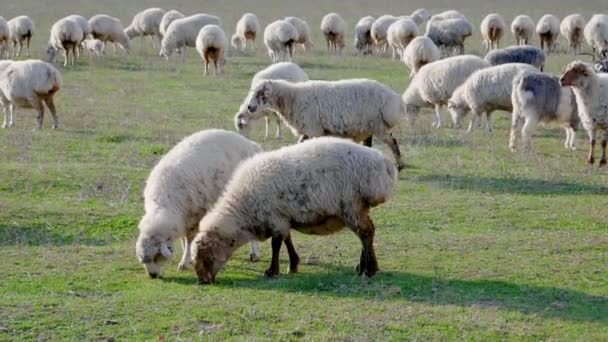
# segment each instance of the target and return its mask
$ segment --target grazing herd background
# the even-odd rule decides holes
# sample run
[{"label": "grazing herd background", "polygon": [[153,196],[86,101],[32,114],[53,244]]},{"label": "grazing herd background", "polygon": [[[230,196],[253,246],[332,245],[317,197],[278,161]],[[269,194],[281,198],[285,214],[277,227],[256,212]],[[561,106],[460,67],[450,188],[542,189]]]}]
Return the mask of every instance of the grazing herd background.
[{"label": "grazing herd background", "polygon": [[[133,255],[137,223],[143,212],[141,194],[147,173],[159,158],[184,136],[211,127],[234,130],[233,117],[250,87],[251,77],[270,62],[260,39],[256,53],[230,53],[222,76],[203,78],[200,57],[190,52],[186,61],[160,59],[147,40],[142,52],[136,40],[129,56],[108,49],[102,63],[81,59],[74,67],[62,68],[63,87],[55,98],[61,128],[32,132],[32,112],[18,111],[16,128],[0,131],[0,339],[52,339],[173,338],[212,337],[379,339],[386,338],[464,338],[605,339],[608,334],[607,171],[585,165],[584,139],[579,138],[577,152],[563,149],[563,134],[556,126],[536,130],[532,152],[512,154],[508,148],[510,119],[501,113],[495,116],[494,132],[466,134],[462,129],[432,129],[432,111],[424,110],[414,126],[403,124],[395,131],[408,169],[401,173],[394,199],[373,212],[381,272],[369,283],[353,275],[352,262],[359,254],[359,240],[349,233],[329,238],[295,237],[302,262],[300,274],[269,281],[260,278],[267,263],[250,264],[244,248],[229,263],[218,284],[200,289],[193,274],[176,272],[172,264],[161,281],[150,281]],[[190,14],[202,12],[219,16],[229,37],[243,12],[256,13],[262,26],[289,15],[303,17],[310,25],[315,46],[311,51],[294,57],[312,79],[372,78],[401,93],[407,87],[409,71],[401,62],[385,57],[356,57],[353,47],[354,24],[364,15],[403,14],[425,6],[432,14],[449,9],[461,10],[473,24],[473,36],[466,41],[466,52],[483,55],[479,23],[488,13],[499,12],[508,23],[518,14],[528,14],[536,20],[548,12],[561,18],[575,12],[590,18],[593,13],[608,12],[603,2],[455,1],[381,2],[273,1],[179,1],[55,1],[53,6],[40,6],[38,1],[26,0],[3,5],[0,15],[8,19],[25,13],[36,22],[37,31],[32,40],[31,57],[42,58],[53,22],[75,12],[88,18],[100,12],[117,17],[127,26],[136,12],[155,6]],[[348,24],[344,57],[328,56],[319,27],[321,19],[328,12],[339,12]],[[559,52],[548,57],[545,71],[557,75],[574,57]],[[263,124],[250,135],[268,150],[296,140],[286,133],[283,140],[263,139]],[[509,33],[501,46],[515,42]],[[269,258],[266,247],[261,258]]]}]

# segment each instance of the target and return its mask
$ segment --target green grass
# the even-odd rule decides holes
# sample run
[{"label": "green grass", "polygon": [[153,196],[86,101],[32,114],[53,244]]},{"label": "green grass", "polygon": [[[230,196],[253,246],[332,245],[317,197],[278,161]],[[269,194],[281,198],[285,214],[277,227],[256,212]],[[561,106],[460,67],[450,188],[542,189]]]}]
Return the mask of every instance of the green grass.
[{"label": "green grass", "polygon": [[[414,127],[402,126],[396,133],[409,168],[402,172],[393,200],[372,211],[377,228],[376,246],[381,272],[369,281],[355,276],[354,267],[361,247],[355,235],[347,231],[330,237],[293,236],[303,262],[300,274],[286,275],[287,255],[283,255],[281,277],[272,281],[261,276],[270,258],[268,244],[264,244],[261,263],[249,263],[246,249],[240,250],[218,276],[216,285],[198,286],[193,272],[176,272],[177,260],[171,260],[161,280],[150,280],[133,254],[137,223],[143,212],[141,195],[147,174],[160,157],[184,136],[209,127],[233,129],[232,116],[248,90],[251,75],[269,63],[263,50],[232,57],[222,78],[203,78],[199,57],[190,49],[187,63],[157,59],[148,45],[142,54],[139,41],[134,41],[134,53],[127,57],[109,52],[104,62],[93,66],[84,58],[73,68],[63,69],[64,86],[57,98],[61,128],[53,132],[47,117],[42,132],[33,132],[34,113],[18,109],[16,127],[0,132],[0,340],[186,340],[190,339],[283,340],[608,340],[608,170],[584,165],[587,143],[581,131],[575,152],[563,150],[564,135],[556,126],[538,127],[533,140],[533,152],[511,154],[507,147],[509,120],[505,113],[495,113],[495,131],[490,135],[480,130],[469,136],[459,129],[431,129],[432,111],[424,111]],[[263,23],[282,16],[298,14],[308,20],[315,36],[315,53],[295,58],[313,79],[368,77],[384,82],[400,93],[407,87],[409,71],[400,63],[384,58],[328,57],[317,28],[323,14],[334,10],[344,14],[350,29],[361,15],[410,12],[423,5],[431,10],[459,8],[477,25],[485,14],[498,11],[509,20],[516,14],[527,13],[536,18],[549,11],[560,16],[579,11],[587,16],[606,7],[599,0],[579,1],[508,2],[471,0],[448,2],[437,0],[405,2],[391,0],[377,2],[279,1],[210,1],[204,3],[188,0],[172,6],[167,0],[153,3],[167,9],[175,7],[187,13],[206,12],[220,15],[229,34],[239,16],[248,10],[257,13]],[[32,54],[40,57],[51,22],[69,13],[91,14],[105,12],[127,21],[140,9],[153,5],[142,1],[91,1],[59,0],[51,8],[33,0],[22,0],[3,7],[3,17],[26,13],[38,24]],[[557,74],[573,57],[563,54],[549,57],[547,71]],[[287,134],[283,141],[270,140],[262,143],[267,150],[296,141]],[[468,51],[478,52],[481,46],[478,32],[468,41]],[[252,137],[261,142],[263,128],[261,124]],[[379,141],[376,147],[389,152]]]}]

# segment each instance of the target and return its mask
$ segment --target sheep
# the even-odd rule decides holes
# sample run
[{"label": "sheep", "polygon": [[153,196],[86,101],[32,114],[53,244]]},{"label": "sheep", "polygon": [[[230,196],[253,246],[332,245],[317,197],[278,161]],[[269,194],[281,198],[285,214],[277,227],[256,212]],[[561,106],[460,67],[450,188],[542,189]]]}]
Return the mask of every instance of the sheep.
[{"label": "sheep", "polygon": [[[4,69],[0,73],[0,103],[4,110],[4,120],[2,128],[13,127],[15,122],[15,115],[14,110],[16,107],[23,108],[34,108],[37,112],[37,124],[36,129],[40,130],[42,127],[44,112],[44,107],[43,102],[47,105],[53,117],[54,122],[52,126],[55,130],[58,126],[58,120],[54,103],[54,95],[60,90],[62,81],[60,72],[50,64],[39,60],[26,60],[20,61],[6,62]],[[7,108],[10,112],[10,121],[9,123]]]},{"label": "sheep", "polygon": [[298,36],[295,43],[300,45],[305,52],[315,47],[312,41],[312,37],[308,23],[302,19],[296,17],[291,16],[283,19],[287,22],[293,25],[296,29]]},{"label": "sheep", "polygon": [[310,81],[295,83],[282,80],[265,80],[257,84],[250,92],[241,107],[253,114],[268,109],[275,111],[295,135],[299,136],[299,142],[316,137],[330,135],[350,138],[358,142],[364,141],[367,146],[372,146],[372,137],[377,137],[390,147],[395,157],[398,170],[404,169],[404,165],[396,139],[392,136],[391,129],[399,124],[404,108],[398,94],[388,87],[376,81],[365,79],[351,79],[338,81]]},{"label": "sheep", "polygon": [[588,159],[588,164],[593,164],[595,160],[594,155],[596,133],[598,129],[603,130],[604,134],[601,144],[602,150],[602,155],[600,161],[600,166],[606,165],[606,148],[608,136],[608,75],[604,74],[596,74],[590,65],[581,61],[574,61],[569,64],[560,79],[561,86],[571,86],[575,95],[579,113],[581,120],[583,126],[588,133],[590,141],[590,147]]},{"label": "sheep", "polygon": [[410,70],[410,77],[412,77],[419,71],[422,66],[440,59],[440,52],[439,50],[432,40],[424,36],[420,36],[413,39],[408,45],[403,52],[402,61],[407,65]]},{"label": "sheep", "polygon": [[82,49],[94,54],[95,55],[97,59],[101,59],[105,52],[104,51],[105,48],[104,43],[97,39],[85,39],[81,44]]},{"label": "sheep", "polygon": [[550,14],[546,14],[540,18],[537,24],[536,28],[536,32],[539,36],[541,50],[547,49],[547,52],[550,53],[554,51],[555,46],[558,42],[560,20],[555,16]]},{"label": "sheep", "polygon": [[513,81],[512,100],[513,113],[509,144],[511,151],[515,152],[518,144],[518,136],[517,132],[522,126],[521,133],[524,146],[529,149],[532,132],[539,121],[561,123],[566,132],[566,141],[564,145],[566,149],[575,149],[575,136],[580,120],[578,113],[575,95],[570,87],[561,86],[557,77],[541,73],[537,71],[525,71],[517,76]]},{"label": "sheep", "polygon": [[25,41],[27,49],[26,56],[29,57],[30,53],[29,48],[31,39],[34,33],[35,27],[34,23],[30,17],[26,16],[18,16],[8,21],[7,24],[9,28],[10,39],[12,44],[13,53],[13,57],[20,56],[23,46],[23,44]]},{"label": "sheep", "polygon": [[185,47],[196,47],[196,40],[201,29],[207,25],[216,25],[221,27],[222,25],[220,18],[218,17],[206,14],[197,14],[183,18],[174,20],[168,27],[162,39],[159,55],[168,59],[173,52],[173,51],[178,50],[181,55],[182,62],[186,57],[186,51]]},{"label": "sheep", "polygon": [[372,54],[374,43],[371,34],[371,28],[375,20],[375,18],[371,16],[367,16],[361,18],[357,23],[355,27],[355,48],[360,55]]},{"label": "sheep", "polygon": [[247,42],[251,42],[252,49],[255,50],[256,46],[255,42],[257,34],[260,29],[260,25],[258,19],[256,15],[252,13],[245,13],[239,20],[236,25],[235,32],[231,39],[231,44],[234,48],[242,51],[246,48]]},{"label": "sheep", "polygon": [[534,22],[530,16],[524,15],[519,15],[515,17],[511,24],[511,31],[516,41],[516,45],[528,45],[531,41],[535,30],[535,26]]},{"label": "sheep", "polygon": [[545,60],[546,59],[545,54],[541,49],[531,46],[513,46],[492,51],[487,54],[485,58],[490,64],[495,65],[510,63],[524,63],[532,65],[542,71],[544,70]]},{"label": "sheep", "polygon": [[73,14],[66,17],[75,21],[76,21],[81,28],[83,32],[83,39],[81,42],[88,38],[91,33],[91,28],[87,19],[80,15]]},{"label": "sheep", "polygon": [[[170,150],[156,165],[150,173],[143,193],[145,212],[138,225],[139,234],[136,244],[136,256],[151,278],[156,278],[161,275],[163,265],[173,254],[173,242],[181,238],[184,253],[177,270],[184,270],[190,266],[190,246],[196,233],[200,221],[211,209],[221,194],[237,166],[246,159],[262,151],[259,145],[233,132],[215,129],[211,129],[195,133],[185,138]],[[259,244],[252,241],[250,259],[255,262],[259,257]]]},{"label": "sheep", "polygon": [[597,54],[602,58],[608,58],[608,15],[600,14],[595,14],[589,21],[585,27],[583,32],[585,39],[594,52],[594,59]]},{"label": "sheep", "polygon": [[135,37],[142,36],[142,49],[143,47],[143,38],[150,36],[152,41],[153,47],[156,51],[162,38],[160,30],[160,24],[164,15],[166,14],[166,10],[159,8],[149,8],[136,14],[131,23],[124,31],[131,41]]},{"label": "sheep", "polygon": [[388,29],[395,21],[399,20],[399,18],[391,15],[383,15],[374,21],[374,22],[371,26],[370,33],[377,52],[380,53],[385,53],[388,47],[387,33]]},{"label": "sheep", "polygon": [[66,17],[54,23],[51,29],[49,42],[46,51],[48,62],[52,63],[55,59],[56,54],[58,50],[62,50],[64,53],[64,67],[68,65],[69,54],[71,50],[72,54],[70,64],[74,65],[76,56],[78,55],[78,46],[83,40],[84,33],[83,32],[80,24],[74,19]]},{"label": "sheep", "polygon": [[209,65],[213,60],[214,68],[214,75],[221,74],[226,61],[225,55],[227,48],[227,40],[224,32],[218,25],[207,25],[201,29],[196,40],[196,48],[204,62],[204,75],[208,75]]},{"label": "sheep", "polygon": [[396,51],[401,59],[403,59],[404,51],[408,44],[419,34],[418,27],[414,21],[410,19],[399,19],[389,26],[387,33],[387,40],[392,49],[393,54],[393,58],[397,58],[395,53]]},{"label": "sheep", "polygon": [[458,11],[454,10],[448,10],[443,12],[442,12],[435,15],[431,16],[430,21],[437,21],[451,19],[460,19],[467,20],[467,19],[463,14]]},{"label": "sheep", "polygon": [[9,52],[10,32],[8,24],[4,18],[0,16],[0,58],[2,58],[4,54],[8,59]]},{"label": "sheep", "polygon": [[458,48],[457,53],[461,55],[464,54],[464,43],[466,38],[472,35],[472,25],[466,19],[460,18],[437,20],[433,20],[434,16],[427,24],[425,35],[434,42],[437,47],[442,48],[446,51],[448,55],[451,55],[450,49]]},{"label": "sheep", "polygon": [[162,37],[164,37],[166,33],[166,31],[169,25],[174,21],[178,19],[185,18],[184,14],[176,10],[170,10],[164,14],[159,25],[159,31]]},{"label": "sheep", "polygon": [[560,32],[568,42],[569,46],[568,51],[573,51],[575,55],[579,55],[581,46],[583,39],[583,31],[586,23],[585,19],[582,15],[578,14],[572,14],[565,17],[562,21],[560,25]]},{"label": "sheep", "polygon": [[[256,73],[252,79],[251,84],[251,89],[253,89],[257,83],[263,80],[285,80],[291,82],[302,82],[310,80],[308,76],[297,64],[289,62],[280,62],[272,65]],[[276,138],[281,138],[281,121],[279,116],[275,112],[269,111],[264,111],[258,112],[260,115],[255,116],[248,112],[246,108],[241,108],[234,118],[236,127],[239,133],[247,136],[251,127],[250,122],[264,116],[266,122],[265,129],[265,134],[264,138],[268,140],[269,134],[269,120],[274,117],[276,120],[277,125]]]},{"label": "sheep", "polygon": [[487,52],[488,51],[500,48],[500,40],[504,34],[507,28],[506,24],[504,20],[500,14],[493,13],[487,15],[483,20],[480,25],[480,29],[483,39],[483,44]]},{"label": "sheep", "polygon": [[105,43],[110,42],[114,43],[115,51],[116,53],[116,44],[118,44],[125,53],[129,54],[130,48],[130,38],[125,34],[123,26],[119,19],[103,14],[99,14],[89,18],[89,24],[91,28],[91,35],[94,39],[98,39]]},{"label": "sheep", "polygon": [[266,27],[264,31],[264,43],[267,48],[268,54],[273,63],[287,60],[291,62],[296,41],[298,37],[298,33],[296,28],[288,22],[281,20],[277,20]]},{"label": "sheep", "polygon": [[437,128],[442,127],[442,121],[440,111],[442,106],[446,105],[455,89],[463,83],[473,72],[491,66],[488,62],[476,56],[469,55],[451,57],[426,64],[416,73],[402,97],[406,109],[405,113],[408,120],[413,124],[421,108],[428,107],[435,107],[436,120],[432,125]]},{"label": "sheep", "polygon": [[422,8],[415,10],[410,16],[410,18],[418,25],[422,25],[432,17],[431,13],[426,9]]},{"label": "sheep", "polygon": [[529,64],[517,63],[508,63],[479,70],[470,75],[464,83],[456,89],[448,102],[448,108],[455,126],[459,128],[461,120],[470,110],[473,114],[469,125],[468,132],[472,132],[475,126],[475,123],[479,121],[484,112],[487,118],[487,131],[492,132],[491,115],[494,110],[513,111],[511,97],[513,79],[520,73],[525,71],[538,70]]},{"label": "sheep", "polygon": [[320,27],[322,32],[326,38],[328,52],[331,54],[332,52],[339,56],[342,55],[343,50],[345,46],[346,28],[346,23],[340,15],[336,13],[329,13],[323,17]]},{"label": "sheep", "polygon": [[345,225],[361,239],[362,251],[357,270],[360,276],[371,277],[379,271],[373,243],[375,229],[368,210],[390,200],[396,184],[396,171],[390,160],[379,151],[353,143],[347,140],[333,137],[324,137],[253,156],[239,166],[213,210],[201,220],[198,232],[192,244],[191,251],[192,261],[200,284],[213,283],[217,274],[228,261],[236,249],[250,241],[260,241],[271,238],[272,260],[264,275],[271,278],[279,275],[279,255],[281,244],[285,243],[289,256],[289,269],[292,274],[298,272],[299,257],[293,245],[290,232],[292,228],[304,234],[327,235],[340,231]]}]

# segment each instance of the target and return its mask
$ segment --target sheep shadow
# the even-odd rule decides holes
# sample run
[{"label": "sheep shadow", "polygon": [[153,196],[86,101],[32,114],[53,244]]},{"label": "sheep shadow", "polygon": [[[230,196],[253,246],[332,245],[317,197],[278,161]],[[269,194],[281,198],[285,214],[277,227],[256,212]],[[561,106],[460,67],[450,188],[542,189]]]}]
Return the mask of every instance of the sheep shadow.
[{"label": "sheep shadow", "polygon": [[26,226],[18,226],[20,225],[11,226],[0,224],[0,247],[25,245],[30,246],[42,246],[46,245],[63,246],[78,244],[92,246],[104,246],[109,244],[110,242],[104,239],[92,238],[53,230],[45,225],[41,224],[37,224]]}]

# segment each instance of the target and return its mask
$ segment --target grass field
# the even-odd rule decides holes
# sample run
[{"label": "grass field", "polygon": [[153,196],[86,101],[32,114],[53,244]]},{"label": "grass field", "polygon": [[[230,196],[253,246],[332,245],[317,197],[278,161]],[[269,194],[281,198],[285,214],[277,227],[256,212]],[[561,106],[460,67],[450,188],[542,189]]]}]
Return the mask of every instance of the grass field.
[{"label": "grass field", "polygon": [[[209,127],[233,129],[232,117],[246,93],[253,73],[269,64],[260,42],[258,52],[232,56],[222,77],[203,78],[200,60],[191,49],[186,63],[156,57],[147,41],[143,51],[136,39],[131,56],[113,55],[111,48],[104,62],[96,65],[83,58],[75,67],[63,69],[64,86],[56,98],[61,128],[51,131],[48,116],[42,131],[33,133],[34,113],[18,110],[16,128],[0,130],[0,340],[187,340],[191,339],[288,340],[608,340],[608,170],[585,165],[586,135],[579,130],[576,152],[563,150],[564,134],[555,125],[537,129],[532,152],[511,154],[507,149],[509,118],[505,113],[495,113],[495,131],[490,135],[480,130],[468,136],[461,129],[431,129],[432,113],[426,110],[412,128],[404,124],[396,133],[409,168],[402,172],[393,200],[372,212],[377,228],[376,249],[381,270],[372,280],[359,279],[354,271],[361,245],[355,235],[347,231],[330,237],[318,238],[297,234],[293,237],[303,262],[298,275],[286,275],[287,255],[283,255],[283,274],[274,281],[261,276],[270,259],[269,244],[264,244],[262,262],[250,264],[245,248],[238,252],[212,286],[198,286],[193,272],[176,272],[177,258],[166,268],[162,279],[150,280],[133,254],[138,221],[143,213],[141,193],[148,173],[157,160],[184,136]],[[97,1],[56,0],[52,6],[40,6],[37,0],[21,0],[2,5],[0,16],[7,18],[26,13],[36,21],[38,32],[34,38],[33,55],[41,56],[52,22],[68,14],[108,13],[128,22],[137,11],[147,7],[177,8],[186,13],[205,12],[220,15],[229,35],[242,12],[256,12],[263,24],[285,15],[305,16],[315,33],[315,52],[294,58],[313,79],[372,78],[387,84],[400,93],[406,88],[408,71],[403,64],[384,58],[355,58],[349,41],[349,56],[340,59],[327,56],[318,28],[321,17],[332,10],[343,14],[351,29],[359,17],[369,14],[408,13],[421,6],[435,12],[452,7],[461,10],[474,23],[477,33],[468,41],[467,51],[479,53],[481,43],[477,27],[485,14],[499,11],[509,22],[515,14],[528,13],[537,19],[546,12],[557,14],[608,12],[605,1],[437,1],[244,1]],[[574,57],[563,54],[549,57],[548,72],[557,73]],[[262,143],[267,150],[296,141],[288,134],[282,141],[270,140]],[[262,142],[263,124],[252,137]],[[380,142],[375,146],[388,152]]]}]

